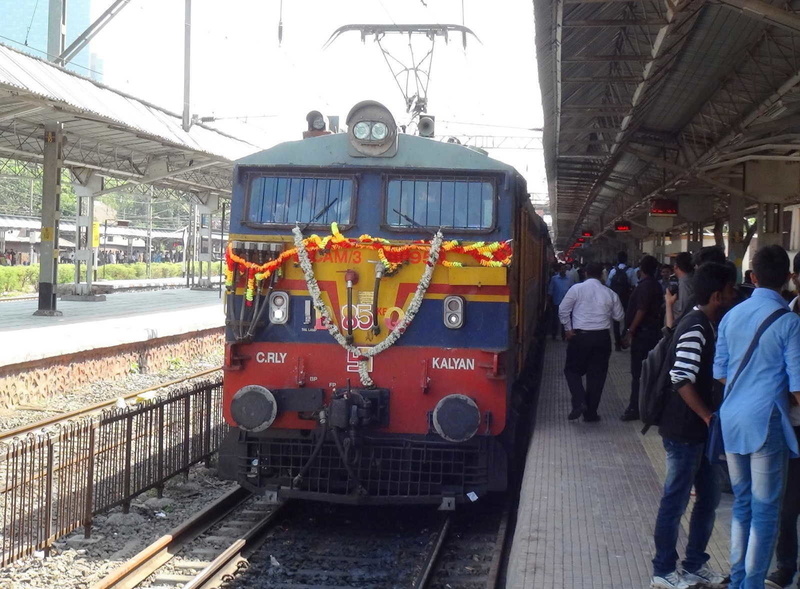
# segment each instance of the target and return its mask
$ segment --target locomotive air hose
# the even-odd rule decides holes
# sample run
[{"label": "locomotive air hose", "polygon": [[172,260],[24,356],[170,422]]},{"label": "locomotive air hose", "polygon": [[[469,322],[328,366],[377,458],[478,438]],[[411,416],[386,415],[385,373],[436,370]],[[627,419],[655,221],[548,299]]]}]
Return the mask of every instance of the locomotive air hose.
[{"label": "locomotive air hose", "polygon": [[378,315],[377,313],[379,290],[382,273],[376,272],[375,283],[373,292],[372,313],[373,318],[374,322],[372,330],[374,335],[379,335],[381,330],[380,326],[377,319]]},{"label": "locomotive air hose", "polygon": [[[262,318],[266,310],[269,306],[269,298],[274,289],[277,276],[277,271],[270,276],[270,281],[266,295],[261,296],[259,287],[256,302],[256,309],[253,314],[253,319],[246,334],[244,334],[243,338],[252,337],[255,333],[258,323]],[[261,304],[259,305],[259,300]]]},{"label": "locomotive air hose", "polygon": [[356,485],[359,491],[364,492],[366,491],[346,458],[345,455],[338,429],[334,427],[332,430],[334,441],[341,459],[350,478]]},{"label": "locomotive air hose", "polygon": [[322,432],[315,445],[309,458],[303,466],[298,474],[293,478],[293,485],[298,486],[301,482],[318,455],[321,449],[328,432],[328,423],[325,421],[322,428]]}]

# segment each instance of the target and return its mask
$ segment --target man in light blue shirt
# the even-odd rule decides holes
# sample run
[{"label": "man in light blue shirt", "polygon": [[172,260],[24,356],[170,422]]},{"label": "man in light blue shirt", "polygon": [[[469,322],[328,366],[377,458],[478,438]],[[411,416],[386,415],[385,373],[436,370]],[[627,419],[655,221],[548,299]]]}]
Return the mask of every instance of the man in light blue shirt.
[{"label": "man in light blue shirt", "polygon": [[[732,516],[731,543],[731,589],[762,589],[776,540],[786,466],[789,454],[798,455],[798,444],[789,417],[790,392],[800,401],[800,317],[793,313],[787,313],[776,320],[763,334],[750,360],[738,378],[733,389],[726,388],[720,415],[730,477],[735,497]],[[733,379],[759,326],[776,310],[789,307],[779,293],[789,277],[789,257],[781,246],[766,246],[757,252],[753,261],[753,279],[757,286],[751,297],[728,312],[720,326],[714,365],[714,377],[725,383]]]},{"label": "man in light blue shirt", "polygon": [[552,339],[556,339],[557,332],[560,328],[562,340],[564,337],[564,331],[559,320],[558,308],[567,292],[574,282],[567,274],[566,268],[564,264],[560,264],[558,268],[558,273],[551,277],[548,289],[548,295],[550,304],[552,311],[551,319]]}]

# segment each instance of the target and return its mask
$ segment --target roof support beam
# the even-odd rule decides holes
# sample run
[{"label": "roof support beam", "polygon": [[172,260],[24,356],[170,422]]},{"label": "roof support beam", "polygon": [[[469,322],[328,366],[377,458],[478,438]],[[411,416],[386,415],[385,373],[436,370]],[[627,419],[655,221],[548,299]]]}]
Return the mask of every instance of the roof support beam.
[{"label": "roof support beam", "polygon": [[27,104],[10,110],[5,112],[0,112],[0,122],[11,120],[17,117],[34,113],[42,109],[43,107]]},{"label": "roof support beam", "polygon": [[783,9],[759,0],[720,0],[722,5],[735,10],[740,11],[744,15],[756,19],[761,20],[773,26],[792,32],[796,33],[800,32],[800,17]]},{"label": "roof support beam", "polygon": [[667,23],[662,20],[658,20],[652,19],[648,20],[640,19],[608,19],[604,20],[578,20],[566,22],[563,25],[564,28],[601,28],[633,26],[662,26]]},{"label": "roof support beam", "polygon": [[663,66],[663,59],[674,51],[686,36],[679,33],[689,19],[696,19],[698,14],[697,8],[703,4],[705,0],[686,0],[673,3],[667,0],[667,23],[659,29],[651,48],[650,55],[646,57],[638,85],[631,99],[629,110],[622,119],[619,131],[616,136],[616,143],[612,146],[608,156],[609,160],[606,169],[587,196],[581,208],[578,220],[573,229],[573,235],[577,230],[579,224],[583,222],[591,207],[622,152],[621,148],[629,137],[636,113],[640,108],[654,81],[659,79],[657,73]]},{"label": "roof support beam", "polygon": [[634,84],[640,81],[640,77],[630,76],[598,76],[594,77],[573,77],[565,79],[562,83],[569,84],[596,84],[600,83],[623,84]]},{"label": "roof support beam", "polygon": [[650,60],[650,56],[629,54],[622,55],[588,55],[562,58],[562,63],[590,63],[595,62],[599,63],[618,62],[646,62]]}]

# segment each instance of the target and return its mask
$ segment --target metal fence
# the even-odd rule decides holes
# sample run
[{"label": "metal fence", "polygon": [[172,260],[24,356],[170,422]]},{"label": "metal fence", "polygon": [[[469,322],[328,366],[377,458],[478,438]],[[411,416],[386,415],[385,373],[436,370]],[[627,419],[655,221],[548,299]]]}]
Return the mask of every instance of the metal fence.
[{"label": "metal fence", "polygon": [[120,504],[126,512],[133,498],[150,489],[161,490],[168,479],[203,461],[208,462],[219,446],[223,433],[221,377],[213,381],[206,381],[130,407],[113,409],[94,416],[61,424],[49,430],[35,433],[0,444],[0,567],[36,551],[47,550],[56,539],[82,526],[89,538],[93,515]]}]

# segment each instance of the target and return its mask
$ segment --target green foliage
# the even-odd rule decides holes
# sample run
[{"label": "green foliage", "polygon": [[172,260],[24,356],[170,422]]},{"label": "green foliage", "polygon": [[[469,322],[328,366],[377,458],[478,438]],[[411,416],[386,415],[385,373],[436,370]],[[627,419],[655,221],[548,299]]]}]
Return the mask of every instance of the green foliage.
[{"label": "green foliage", "polygon": [[182,358],[176,357],[169,357],[167,360],[169,370],[179,370],[185,366],[185,363]]},{"label": "green foliage", "polygon": [[[38,264],[28,266],[0,266],[0,295],[18,294],[35,292],[38,287],[39,269]],[[120,280],[146,278],[146,264],[142,263],[134,264],[108,264],[97,269],[97,281]],[[164,278],[181,276],[183,271],[182,263],[152,263],[151,268],[152,278]],[[58,284],[64,284],[73,283],[75,270],[73,264],[58,264]],[[85,266],[81,266],[81,280],[85,280]]]}]

